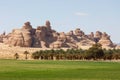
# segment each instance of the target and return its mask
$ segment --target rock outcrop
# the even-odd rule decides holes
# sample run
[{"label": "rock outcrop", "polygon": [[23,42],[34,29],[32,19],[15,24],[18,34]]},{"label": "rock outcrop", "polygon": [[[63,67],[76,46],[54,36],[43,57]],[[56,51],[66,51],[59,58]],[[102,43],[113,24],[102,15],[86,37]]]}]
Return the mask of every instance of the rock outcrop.
[{"label": "rock outcrop", "polygon": [[3,34],[0,35],[0,43],[3,43],[4,38],[6,38],[6,33],[4,31]]},{"label": "rock outcrop", "polygon": [[30,24],[30,22],[26,22],[22,28],[23,29],[14,29],[11,34],[10,33],[8,38],[6,39],[9,39],[5,41],[5,43],[11,45],[9,46],[14,46],[27,47],[31,47],[32,41],[31,33],[32,27]]},{"label": "rock outcrop", "polygon": [[103,33],[99,31],[98,30],[95,34],[92,32],[88,35],[87,35],[79,28],[78,28],[67,33],[63,32],[57,32],[51,28],[51,24],[50,21],[46,21],[45,25],[43,26],[39,26],[35,29],[31,27],[33,26],[28,22],[24,23],[24,27],[23,25],[21,29],[12,29],[14,30],[10,33],[6,35],[7,34],[4,34],[0,35],[0,42],[3,43],[4,43],[10,46],[14,46],[27,47],[46,48],[84,48],[82,47],[88,48],[92,46],[93,44],[98,43],[102,44],[103,47],[108,47],[112,48],[115,47],[110,38],[110,37],[107,33]]},{"label": "rock outcrop", "polygon": [[104,32],[102,35],[102,36],[98,43],[102,44],[102,45],[104,48],[109,47],[114,47],[114,45],[110,39],[110,36],[106,33]]}]

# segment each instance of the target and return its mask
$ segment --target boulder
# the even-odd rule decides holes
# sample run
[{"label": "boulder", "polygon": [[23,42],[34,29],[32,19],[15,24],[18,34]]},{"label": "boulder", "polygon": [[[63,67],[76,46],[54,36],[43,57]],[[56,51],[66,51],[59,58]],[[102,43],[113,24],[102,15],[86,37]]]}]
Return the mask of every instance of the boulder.
[{"label": "boulder", "polygon": [[90,38],[93,39],[94,37],[94,33],[92,31],[90,34]]},{"label": "boulder", "polygon": [[79,29],[81,28],[77,28],[75,31],[75,35],[78,36],[82,37],[84,34],[84,32]]},{"label": "boulder", "polygon": [[63,32],[60,33],[58,38],[62,41],[66,40],[66,34]]},{"label": "boulder", "polygon": [[73,36],[74,34],[75,33],[71,30],[70,32],[66,33],[66,36]]},{"label": "boulder", "polygon": [[95,35],[95,39],[96,38],[100,39],[102,36],[102,32],[98,31],[96,31]]},{"label": "boulder", "polygon": [[31,22],[27,22],[23,24],[25,25],[21,28],[23,29],[26,29],[31,30],[32,28],[31,24],[29,23]]},{"label": "boulder", "polygon": [[50,21],[47,20],[45,24],[48,30],[51,30],[51,26]]},{"label": "boulder", "polygon": [[3,42],[4,38],[6,38],[6,33],[4,31],[3,34],[0,35],[0,43],[1,43],[5,42],[4,41]]}]

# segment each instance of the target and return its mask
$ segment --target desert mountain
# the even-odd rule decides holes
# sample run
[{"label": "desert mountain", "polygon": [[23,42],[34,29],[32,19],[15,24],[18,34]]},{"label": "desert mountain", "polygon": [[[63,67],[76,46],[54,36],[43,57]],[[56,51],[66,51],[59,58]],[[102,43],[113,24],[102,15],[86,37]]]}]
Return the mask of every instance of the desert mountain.
[{"label": "desert mountain", "polygon": [[57,32],[51,28],[51,26],[50,21],[46,21],[45,24],[45,26],[39,26],[35,29],[31,27],[33,26],[28,22],[24,23],[24,25],[19,29],[13,29],[11,33],[7,34],[4,33],[0,35],[0,42],[6,44],[10,46],[14,46],[27,47],[44,48],[82,48],[86,49],[92,46],[93,44],[98,43],[103,44],[101,45],[105,48],[114,48],[115,46],[111,40],[109,35],[105,32],[96,31],[96,33],[91,32],[91,33],[87,35],[88,34],[86,34],[79,28],[78,28],[67,33],[63,32]]}]

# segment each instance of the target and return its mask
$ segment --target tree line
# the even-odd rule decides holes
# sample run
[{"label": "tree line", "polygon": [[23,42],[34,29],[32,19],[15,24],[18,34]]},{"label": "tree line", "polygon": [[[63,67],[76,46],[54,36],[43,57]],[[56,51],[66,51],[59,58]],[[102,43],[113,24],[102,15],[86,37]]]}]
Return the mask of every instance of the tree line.
[{"label": "tree line", "polygon": [[69,49],[65,50],[61,49],[53,50],[55,49],[47,50],[43,50],[37,51],[33,53],[32,52],[32,57],[33,59],[48,60],[101,60],[99,59],[104,60],[110,60],[114,59],[116,60],[120,59],[120,49],[108,49],[108,50],[106,49],[102,49],[102,45],[98,43],[95,44],[87,50],[79,49]]}]

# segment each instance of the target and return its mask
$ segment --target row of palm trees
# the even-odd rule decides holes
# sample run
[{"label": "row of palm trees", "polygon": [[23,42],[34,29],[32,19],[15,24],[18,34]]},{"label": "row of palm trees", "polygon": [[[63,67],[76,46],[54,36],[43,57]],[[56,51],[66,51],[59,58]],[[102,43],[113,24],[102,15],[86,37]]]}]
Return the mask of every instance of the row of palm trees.
[{"label": "row of palm trees", "polygon": [[69,49],[66,51],[62,50],[64,49],[55,50],[51,49],[53,50],[44,50],[46,51],[43,50],[37,51],[32,54],[32,58],[36,59],[40,59],[51,60],[62,60],[69,59],[67,60],[78,59],[82,59],[83,57],[81,56],[85,56],[81,53],[83,53],[83,50],[81,49],[79,50]]},{"label": "row of palm trees", "polygon": [[[34,59],[47,60],[92,60],[90,59],[95,60],[101,59],[105,60],[109,60],[116,59],[116,60],[120,59],[120,49],[113,49],[105,50],[107,49],[102,49],[102,46],[101,45],[97,43],[98,44],[95,44],[90,48],[88,50],[78,49],[69,49],[65,50],[61,49],[53,50],[55,49],[47,50],[42,50],[34,52],[31,57]],[[31,54],[27,51],[24,51],[23,53],[25,56],[26,61],[28,58],[28,54]],[[14,54],[15,59],[19,59],[19,54],[17,53]]]},{"label": "row of palm trees", "polygon": [[108,49],[110,50],[102,49],[102,48],[100,44],[94,44],[92,47],[87,50],[79,49],[70,49],[66,50],[66,51],[62,49],[56,50],[53,49],[49,50],[43,50],[37,51],[33,53],[32,52],[32,57],[33,59],[48,60],[92,60],[90,59],[95,60],[101,59],[105,60],[109,60],[116,59],[116,60],[120,59],[120,49]]},{"label": "row of palm trees", "polygon": [[103,49],[103,50],[105,54],[104,55],[104,59],[107,60],[107,59],[110,60],[115,59],[116,60],[120,59],[120,49],[108,49],[110,50]]}]

